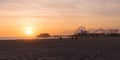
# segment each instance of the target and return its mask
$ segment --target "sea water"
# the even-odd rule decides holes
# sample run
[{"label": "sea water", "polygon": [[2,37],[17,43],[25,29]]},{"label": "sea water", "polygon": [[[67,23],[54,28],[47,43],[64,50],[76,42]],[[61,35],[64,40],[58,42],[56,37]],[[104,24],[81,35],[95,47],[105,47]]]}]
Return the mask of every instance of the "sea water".
[{"label": "sea water", "polygon": [[[59,39],[60,37],[39,37],[41,38],[35,37],[0,37],[0,40],[19,40],[32,39]],[[68,37],[61,37],[63,38],[70,38]]]}]

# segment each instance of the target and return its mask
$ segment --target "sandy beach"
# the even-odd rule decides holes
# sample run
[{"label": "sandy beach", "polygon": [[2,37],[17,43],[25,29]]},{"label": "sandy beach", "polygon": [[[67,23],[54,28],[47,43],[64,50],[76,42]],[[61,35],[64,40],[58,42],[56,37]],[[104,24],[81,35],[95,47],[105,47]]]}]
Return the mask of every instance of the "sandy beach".
[{"label": "sandy beach", "polygon": [[71,39],[67,38],[62,40],[56,39],[43,39],[37,40],[39,39],[29,40],[0,40],[0,60],[119,60],[120,58],[120,37],[100,37],[98,38],[87,38]]}]

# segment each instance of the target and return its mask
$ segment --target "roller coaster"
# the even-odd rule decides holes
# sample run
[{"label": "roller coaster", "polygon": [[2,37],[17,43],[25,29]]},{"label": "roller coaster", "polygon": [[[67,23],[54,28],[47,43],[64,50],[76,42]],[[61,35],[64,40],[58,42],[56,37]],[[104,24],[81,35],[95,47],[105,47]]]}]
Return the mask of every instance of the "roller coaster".
[{"label": "roller coaster", "polygon": [[86,28],[82,26],[78,28],[73,35],[73,37],[120,37],[120,33],[119,29],[101,29],[103,28],[97,29],[93,29],[95,30],[91,32],[91,31],[86,29]]}]

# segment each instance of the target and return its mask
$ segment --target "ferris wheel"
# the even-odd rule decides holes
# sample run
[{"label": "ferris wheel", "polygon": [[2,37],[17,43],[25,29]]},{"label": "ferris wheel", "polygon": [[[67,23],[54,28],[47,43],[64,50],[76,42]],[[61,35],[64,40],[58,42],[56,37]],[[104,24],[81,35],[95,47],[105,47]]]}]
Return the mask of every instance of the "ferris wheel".
[{"label": "ferris wheel", "polygon": [[76,34],[82,34],[87,32],[86,28],[82,26],[80,27],[76,30]]}]

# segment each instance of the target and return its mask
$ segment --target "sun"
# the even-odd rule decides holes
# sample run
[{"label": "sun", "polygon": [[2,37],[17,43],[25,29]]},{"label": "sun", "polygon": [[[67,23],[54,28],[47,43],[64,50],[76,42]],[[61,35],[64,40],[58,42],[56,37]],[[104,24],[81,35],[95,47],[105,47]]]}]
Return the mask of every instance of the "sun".
[{"label": "sun", "polygon": [[32,35],[33,33],[33,28],[31,27],[26,27],[25,29],[25,33],[28,35]]},{"label": "sun", "polygon": [[34,33],[30,30],[29,30],[27,31],[26,32],[27,35],[32,35]]}]

